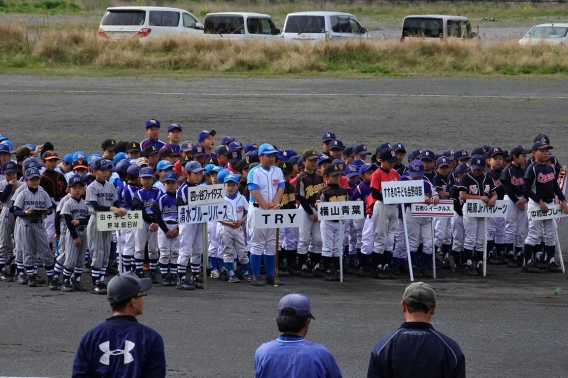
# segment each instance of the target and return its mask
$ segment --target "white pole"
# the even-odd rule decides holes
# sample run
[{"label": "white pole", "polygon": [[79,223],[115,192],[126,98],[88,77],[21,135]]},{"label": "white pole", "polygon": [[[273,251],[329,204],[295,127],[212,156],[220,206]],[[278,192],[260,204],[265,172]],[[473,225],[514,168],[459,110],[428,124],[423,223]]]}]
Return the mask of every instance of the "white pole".
[{"label": "white pole", "polygon": [[434,220],[434,218],[430,218],[431,220],[431,224],[432,244],[432,249],[433,269],[433,278],[436,279],[436,258],[435,251],[436,253],[435,239]]},{"label": "white pole", "polygon": [[116,232],[117,244],[117,248],[119,267],[119,274],[122,274],[123,272],[123,256],[121,242],[121,231],[119,230],[117,231]]},{"label": "white pole", "polygon": [[409,269],[410,281],[413,282],[414,280],[412,264],[411,256],[408,237],[408,231],[406,219],[406,211],[404,208],[404,204],[400,204],[403,208],[402,214],[403,216],[403,221],[405,236],[405,242],[406,246],[408,263]]},{"label": "white pole", "polygon": [[278,287],[278,281],[279,255],[279,249],[280,245],[279,240],[279,228],[276,228],[276,239],[275,256],[276,258],[274,270],[275,270],[274,279],[274,287]]},{"label": "white pole", "polygon": [[488,221],[486,216],[484,219],[484,226],[483,255],[483,275],[485,278],[487,271],[487,252],[488,254],[487,247],[487,241]]},{"label": "white pole", "polygon": [[207,283],[207,278],[208,256],[208,227],[207,221],[203,223],[202,233],[202,237],[203,241],[202,240],[203,248],[203,277],[204,287],[205,291],[208,288]]},{"label": "white pole", "polygon": [[562,273],[566,273],[562,253],[559,237],[557,229],[558,223],[556,222],[554,222],[554,228],[556,240],[556,245],[557,245],[560,262],[562,270]]},{"label": "white pole", "polygon": [[344,229],[344,225],[342,220],[340,220],[339,223],[340,228],[339,232],[340,238],[339,237],[340,241],[341,249],[340,247],[341,253],[339,261],[340,278],[340,282],[343,282],[343,247]]}]

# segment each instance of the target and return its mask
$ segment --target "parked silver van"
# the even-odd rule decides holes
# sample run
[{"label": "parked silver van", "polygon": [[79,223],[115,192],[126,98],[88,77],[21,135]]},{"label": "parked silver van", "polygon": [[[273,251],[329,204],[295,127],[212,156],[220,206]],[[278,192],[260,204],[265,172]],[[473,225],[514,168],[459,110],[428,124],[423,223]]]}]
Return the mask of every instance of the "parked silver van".
[{"label": "parked silver van", "polygon": [[301,12],[288,14],[285,21],[283,34],[284,40],[295,41],[343,40],[346,39],[353,39],[370,38],[367,28],[363,27],[357,19],[351,14],[339,12],[325,12],[313,11],[311,12]]},{"label": "parked silver van", "polygon": [[405,17],[403,21],[401,41],[411,40],[441,41],[449,38],[456,39],[469,39],[475,37],[477,33],[472,33],[470,23],[468,18],[460,16],[440,15],[413,15]]}]

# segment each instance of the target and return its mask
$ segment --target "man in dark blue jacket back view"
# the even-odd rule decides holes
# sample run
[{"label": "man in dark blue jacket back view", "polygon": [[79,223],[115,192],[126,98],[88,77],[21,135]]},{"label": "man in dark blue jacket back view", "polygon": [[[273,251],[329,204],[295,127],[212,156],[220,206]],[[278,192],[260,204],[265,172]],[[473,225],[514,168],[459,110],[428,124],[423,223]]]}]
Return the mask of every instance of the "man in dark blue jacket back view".
[{"label": "man in dark blue jacket back view", "polygon": [[401,305],[406,321],[399,329],[380,339],[375,345],[371,354],[367,377],[372,378],[465,378],[465,358],[459,346],[455,341],[435,330],[430,323],[436,309],[436,294],[432,287],[422,282],[415,282],[406,287]]}]

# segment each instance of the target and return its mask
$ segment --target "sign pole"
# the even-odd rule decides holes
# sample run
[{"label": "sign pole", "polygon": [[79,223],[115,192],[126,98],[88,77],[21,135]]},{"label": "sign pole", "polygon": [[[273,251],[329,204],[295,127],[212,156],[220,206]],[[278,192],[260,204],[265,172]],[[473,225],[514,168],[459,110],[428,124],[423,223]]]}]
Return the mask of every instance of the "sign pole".
[{"label": "sign pole", "polygon": [[116,231],[117,243],[118,262],[119,264],[119,272],[120,274],[123,273],[123,253],[121,243],[121,231]]},{"label": "sign pole", "polygon": [[202,240],[203,250],[203,275],[204,289],[206,290],[208,289],[207,278],[208,256],[208,226],[207,221],[203,223],[202,233],[202,237],[203,241]]},{"label": "sign pole", "polygon": [[484,219],[484,233],[483,260],[483,276],[486,277],[487,269],[487,252],[488,254],[487,247],[487,239],[488,221],[486,216]]},{"label": "sign pole", "polygon": [[402,204],[403,208],[402,214],[403,216],[403,222],[405,234],[405,242],[406,246],[408,263],[409,269],[410,281],[413,282],[414,280],[412,263],[410,249],[408,237],[408,231],[406,219],[406,212],[404,208],[404,204]]},{"label": "sign pole", "polygon": [[434,222],[434,218],[430,218],[431,220],[431,224],[432,244],[432,249],[433,269],[433,278],[435,279],[437,278],[436,273],[436,254],[435,237]]},{"label": "sign pole", "polygon": [[276,228],[276,240],[275,255],[276,257],[274,275],[274,287],[278,287],[278,278],[279,258],[279,237],[280,233],[279,232],[280,228]]},{"label": "sign pole", "polygon": [[562,273],[566,274],[562,253],[559,237],[557,229],[557,224],[555,221],[554,227],[556,240],[556,244],[558,248],[558,252],[562,270]]},{"label": "sign pole", "polygon": [[340,281],[341,282],[343,282],[343,246],[344,230],[344,226],[343,221],[340,220],[339,222],[340,226],[340,234],[339,232],[340,237],[341,249],[340,247],[341,253],[339,261]]}]

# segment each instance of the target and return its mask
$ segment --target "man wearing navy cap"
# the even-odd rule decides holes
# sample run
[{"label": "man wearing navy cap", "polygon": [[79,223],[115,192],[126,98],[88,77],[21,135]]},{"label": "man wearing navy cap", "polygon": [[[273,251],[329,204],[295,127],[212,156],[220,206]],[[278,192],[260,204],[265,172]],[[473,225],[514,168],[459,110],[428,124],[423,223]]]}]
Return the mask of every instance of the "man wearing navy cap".
[{"label": "man wearing navy cap", "polygon": [[281,334],[277,339],[262,345],[257,349],[254,359],[256,378],[275,378],[279,377],[294,378],[310,377],[315,378],[337,378],[343,376],[333,356],[327,348],[320,344],[309,342],[305,340],[311,321],[315,319],[311,313],[311,307],[309,298],[301,294],[294,293],[285,296],[279,301],[277,322],[278,328]]},{"label": "man wearing navy cap", "polygon": [[330,145],[331,141],[335,140],[336,138],[335,134],[332,132],[327,132],[322,135],[322,143],[323,153],[328,154],[329,154],[330,150]]},{"label": "man wearing navy cap", "polygon": [[160,129],[160,125],[161,127],[160,121],[154,118],[152,118],[146,121],[146,133],[149,137],[141,142],[140,141],[140,145],[142,150],[150,146],[154,146],[158,152],[166,143],[160,140],[159,141]]},{"label": "man wearing navy cap", "polygon": [[101,324],[88,331],[81,340],[74,360],[72,377],[122,377],[126,378],[143,377],[166,377],[166,364],[164,347],[162,337],[154,330],[137,322],[136,317],[144,312],[146,292],[153,286],[149,278],[140,279],[130,271],[114,277],[108,284],[107,297],[114,315]]}]

